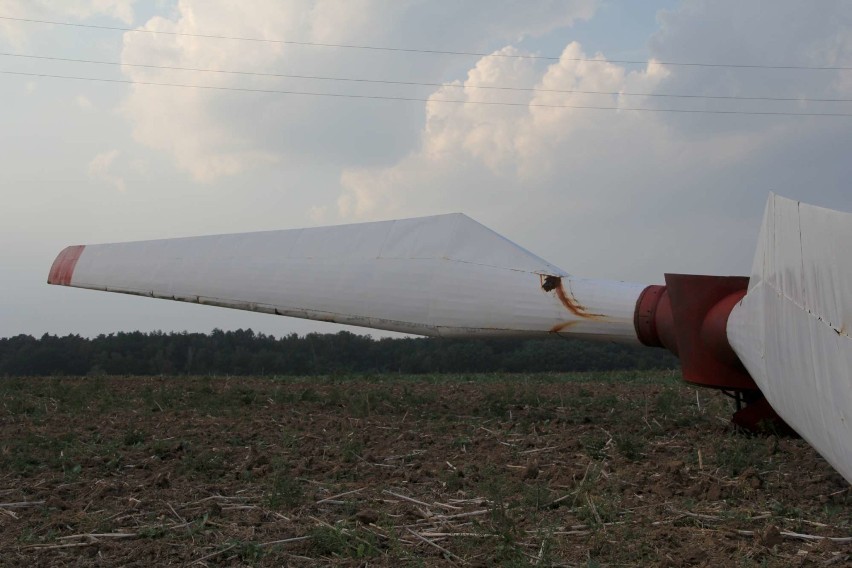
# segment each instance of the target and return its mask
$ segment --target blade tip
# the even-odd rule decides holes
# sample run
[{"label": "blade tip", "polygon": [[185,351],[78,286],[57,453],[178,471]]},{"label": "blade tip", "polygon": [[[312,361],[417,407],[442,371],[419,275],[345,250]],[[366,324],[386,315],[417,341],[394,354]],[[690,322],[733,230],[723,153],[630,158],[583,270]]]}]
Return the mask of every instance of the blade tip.
[{"label": "blade tip", "polygon": [[57,285],[70,286],[76,265],[86,245],[75,245],[67,247],[61,251],[52,264],[47,281],[48,284]]}]

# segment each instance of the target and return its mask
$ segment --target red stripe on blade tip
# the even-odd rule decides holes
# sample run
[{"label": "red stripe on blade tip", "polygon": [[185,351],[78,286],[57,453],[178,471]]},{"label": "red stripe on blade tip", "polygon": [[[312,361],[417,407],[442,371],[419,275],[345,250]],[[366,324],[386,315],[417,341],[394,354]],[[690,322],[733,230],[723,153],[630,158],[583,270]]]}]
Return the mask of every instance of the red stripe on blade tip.
[{"label": "red stripe on blade tip", "polygon": [[84,245],[68,246],[59,254],[52,264],[48,279],[48,284],[70,286],[74,270],[79,259],[85,247]]}]

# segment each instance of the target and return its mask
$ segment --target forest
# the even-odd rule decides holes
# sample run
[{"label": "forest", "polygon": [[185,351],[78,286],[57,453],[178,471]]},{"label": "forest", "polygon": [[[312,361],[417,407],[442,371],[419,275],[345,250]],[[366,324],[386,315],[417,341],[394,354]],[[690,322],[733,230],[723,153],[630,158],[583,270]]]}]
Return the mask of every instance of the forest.
[{"label": "forest", "polygon": [[0,339],[0,376],[171,375],[317,375],[347,373],[375,373],[560,372],[665,369],[678,367],[676,359],[664,350],[633,346],[556,338],[530,340],[494,339],[375,338],[344,331],[334,334],[289,335],[277,337],[250,330],[224,331],[216,329],[210,333],[120,332],[87,338],[76,335],[59,336],[46,334],[39,338],[23,335]]}]

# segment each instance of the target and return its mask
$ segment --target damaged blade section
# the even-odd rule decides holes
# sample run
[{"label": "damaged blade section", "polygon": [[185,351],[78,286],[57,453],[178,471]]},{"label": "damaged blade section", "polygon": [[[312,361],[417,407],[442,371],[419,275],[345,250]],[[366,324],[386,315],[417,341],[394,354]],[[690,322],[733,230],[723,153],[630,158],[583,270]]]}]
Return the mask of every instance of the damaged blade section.
[{"label": "damaged blade section", "polygon": [[542,282],[541,286],[544,291],[549,292],[553,291],[564,307],[572,314],[578,318],[585,319],[605,319],[606,315],[590,313],[587,311],[586,307],[579,303],[571,288],[571,281],[568,279],[568,288],[567,292],[562,277],[549,275],[551,276],[542,276]]},{"label": "damaged blade section", "polygon": [[431,336],[543,336],[554,332],[610,341],[637,343],[633,322],[635,303],[644,285],[577,279],[463,214],[327,227],[98,245],[63,250],[51,271],[50,283],[133,294]]}]

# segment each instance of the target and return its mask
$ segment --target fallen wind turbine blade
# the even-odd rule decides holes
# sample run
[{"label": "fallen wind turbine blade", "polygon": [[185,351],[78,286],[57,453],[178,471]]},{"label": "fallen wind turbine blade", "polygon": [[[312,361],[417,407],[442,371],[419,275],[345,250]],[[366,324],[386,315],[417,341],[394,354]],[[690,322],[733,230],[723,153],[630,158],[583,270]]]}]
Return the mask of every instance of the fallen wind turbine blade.
[{"label": "fallen wind turbine blade", "polygon": [[769,199],[751,277],[665,274],[665,286],[577,279],[462,214],[317,228],[68,247],[54,260],[48,283],[206,304],[430,336],[453,337],[501,336],[532,337],[559,334],[664,347],[679,357],[685,382],[735,392],[739,408],[732,418],[737,425],[757,431],[770,427],[782,432],[791,426],[852,483],[852,354],[849,333],[852,316],[852,215],[805,205],[772,195]]},{"label": "fallen wind turbine blade", "polygon": [[575,278],[464,215],[454,214],[410,219],[291,230],[67,247],[54,261],[48,283],[205,304],[422,335],[448,337],[483,336],[534,337],[557,333],[610,341],[638,343],[633,321],[636,302],[645,285]]},{"label": "fallen wind turbine blade", "polygon": [[809,205],[772,195],[767,204],[747,294],[731,312],[727,326],[729,342],[774,410],[852,484],[852,339],[849,335],[852,320],[852,215]]}]

